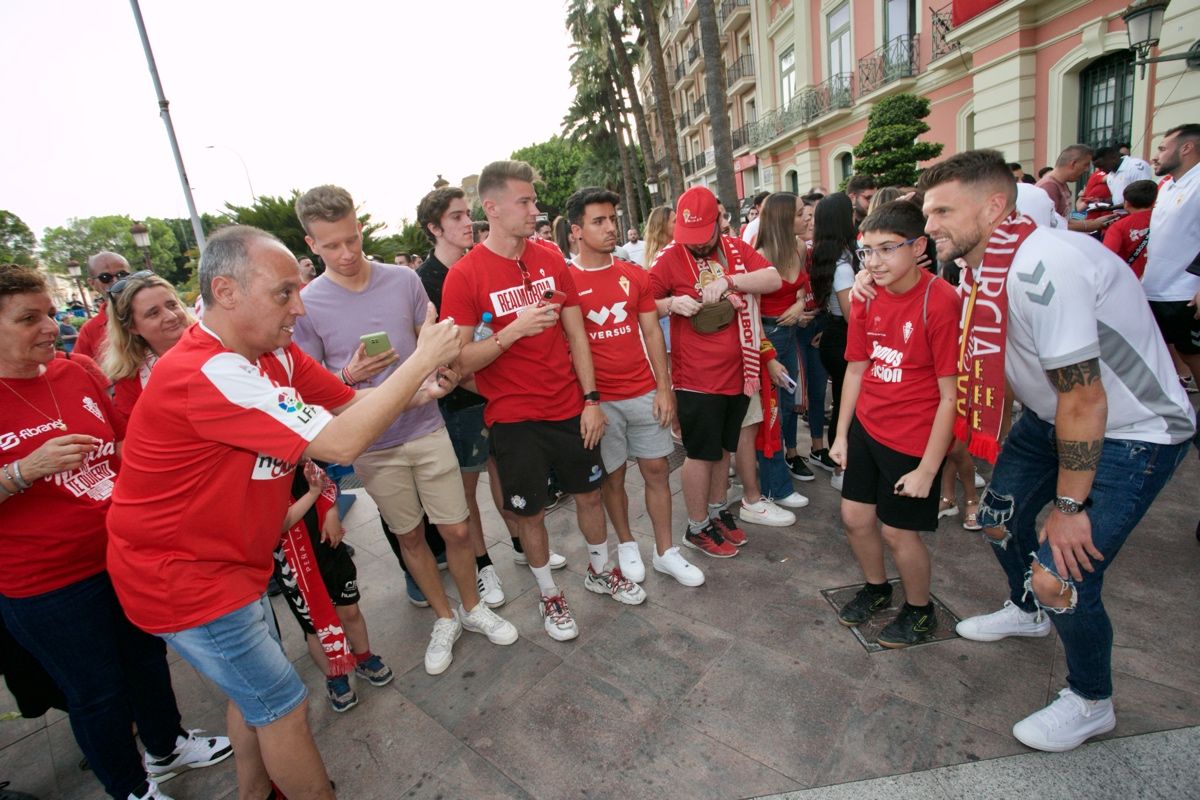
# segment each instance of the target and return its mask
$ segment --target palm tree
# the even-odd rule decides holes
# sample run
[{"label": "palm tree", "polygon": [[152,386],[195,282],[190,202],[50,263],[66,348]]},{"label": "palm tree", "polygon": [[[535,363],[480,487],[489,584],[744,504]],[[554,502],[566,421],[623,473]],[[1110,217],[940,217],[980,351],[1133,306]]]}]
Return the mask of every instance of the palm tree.
[{"label": "palm tree", "polygon": [[702,53],[704,61],[706,93],[717,173],[717,194],[727,211],[734,213],[738,208],[738,200],[733,168],[731,128],[726,101],[727,81],[714,0],[697,0]]},{"label": "palm tree", "polygon": [[[655,0],[636,0],[639,13],[639,26],[646,38],[646,45],[643,52],[649,55],[651,83],[655,99],[654,106],[660,129],[663,135],[668,180],[666,190],[667,197],[676,198],[684,191],[684,177],[678,147],[678,138],[675,134],[675,123],[671,100],[671,90],[666,71]],[[643,148],[652,147],[652,142],[643,142]]]},{"label": "palm tree", "polygon": [[647,148],[651,147],[652,140],[650,135],[644,108],[639,97],[634,79],[632,66],[624,38],[624,32],[613,11],[618,3],[607,0],[600,0],[596,10],[604,19],[612,52],[615,56],[616,73],[619,79],[618,84],[629,98],[629,106],[635,121],[639,141],[642,145],[642,154],[645,158]]}]

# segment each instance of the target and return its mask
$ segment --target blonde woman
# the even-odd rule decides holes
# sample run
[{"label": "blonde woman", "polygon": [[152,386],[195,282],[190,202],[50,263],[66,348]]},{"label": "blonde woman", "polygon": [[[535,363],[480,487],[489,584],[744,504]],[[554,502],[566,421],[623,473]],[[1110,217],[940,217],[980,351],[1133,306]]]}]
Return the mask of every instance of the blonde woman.
[{"label": "blonde woman", "polygon": [[673,239],[675,212],[671,206],[662,206],[654,208],[646,222],[644,261],[641,266],[647,269],[652,265],[659,252]]},{"label": "blonde woman", "polygon": [[145,385],[158,358],[176,344],[194,320],[172,285],[162,277],[146,269],[118,281],[110,291],[108,329],[108,344],[102,364],[104,370],[114,383],[114,408],[122,420],[127,420]]}]

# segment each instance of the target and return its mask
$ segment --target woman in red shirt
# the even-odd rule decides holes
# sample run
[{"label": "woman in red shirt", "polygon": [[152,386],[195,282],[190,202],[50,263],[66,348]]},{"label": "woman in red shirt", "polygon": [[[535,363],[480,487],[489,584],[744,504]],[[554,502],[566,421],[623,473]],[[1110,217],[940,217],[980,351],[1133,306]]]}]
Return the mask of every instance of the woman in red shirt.
[{"label": "woman in red shirt", "polygon": [[[122,612],[104,567],[107,539],[105,519],[120,463],[118,444],[124,435],[124,424],[114,414],[105,387],[73,361],[55,358],[57,327],[45,282],[37,273],[12,265],[0,266],[0,455],[0,530],[4,530],[5,546],[0,562],[0,613],[13,637],[40,662],[66,696],[72,730],[92,769],[108,793],[119,800],[162,798],[154,777],[164,779],[190,767],[215,763],[233,753],[227,738],[190,735],[181,726],[162,641],[135,628]],[[148,752],[144,762],[130,733],[134,723]]]}]

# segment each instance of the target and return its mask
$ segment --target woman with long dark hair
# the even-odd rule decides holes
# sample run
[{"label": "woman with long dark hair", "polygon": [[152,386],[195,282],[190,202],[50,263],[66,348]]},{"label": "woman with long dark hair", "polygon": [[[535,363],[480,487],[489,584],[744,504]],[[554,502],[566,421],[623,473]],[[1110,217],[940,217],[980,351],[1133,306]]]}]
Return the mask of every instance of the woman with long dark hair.
[{"label": "woman with long dark hair", "polygon": [[[814,234],[810,277],[814,299],[818,307],[825,310],[825,328],[818,344],[821,361],[832,382],[832,415],[830,425],[835,431],[839,417],[842,386],[846,370],[845,352],[847,325],[850,309],[850,290],[859,267],[856,253],[857,231],[853,221],[853,203],[843,191],[826,197],[817,204],[814,214]],[[840,491],[841,473],[830,457],[827,448],[812,451],[810,463],[834,473],[831,482]],[[823,413],[823,409],[809,408],[810,415]]]}]

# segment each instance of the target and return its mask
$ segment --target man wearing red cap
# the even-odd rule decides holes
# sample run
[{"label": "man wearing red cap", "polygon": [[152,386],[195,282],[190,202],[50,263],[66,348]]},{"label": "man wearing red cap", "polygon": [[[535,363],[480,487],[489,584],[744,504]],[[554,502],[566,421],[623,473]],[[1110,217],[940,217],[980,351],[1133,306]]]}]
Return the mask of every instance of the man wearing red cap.
[{"label": "man wearing red cap", "polygon": [[683,469],[683,492],[688,515],[685,543],[715,557],[731,557],[745,538],[724,503],[729,455],[735,450],[749,403],[759,390],[760,371],[757,296],[778,289],[782,282],[774,267],[748,245],[733,237],[720,235],[718,201],[706,187],[693,187],[682,194],[678,201],[673,241],[659,253],[651,268],[651,286],[661,314],[670,314],[672,376],[686,458]]}]

